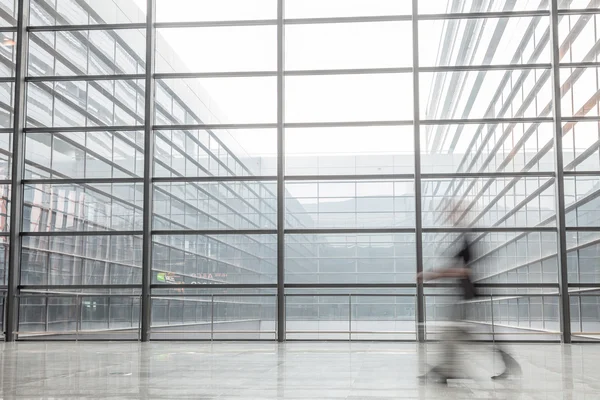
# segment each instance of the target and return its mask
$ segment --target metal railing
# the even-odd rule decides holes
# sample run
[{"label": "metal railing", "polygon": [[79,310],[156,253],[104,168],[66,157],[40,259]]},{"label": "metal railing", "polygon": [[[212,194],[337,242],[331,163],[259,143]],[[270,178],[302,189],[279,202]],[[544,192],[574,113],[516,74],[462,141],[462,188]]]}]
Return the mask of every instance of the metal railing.
[{"label": "metal railing", "polygon": [[[261,329],[260,326],[264,319],[260,318],[244,318],[241,316],[232,319],[220,320],[215,312],[215,305],[219,303],[219,298],[271,298],[275,300],[277,296],[275,294],[243,293],[239,294],[235,293],[213,293],[209,294],[155,294],[151,296],[151,300],[161,299],[166,300],[168,305],[167,307],[170,311],[170,301],[193,301],[201,303],[209,303],[210,316],[210,320],[186,322],[184,317],[174,325],[168,312],[167,320],[167,324],[163,325],[158,325],[153,322],[150,331],[151,335],[168,335],[173,334],[186,335],[205,335],[204,340],[214,341],[216,335],[257,335],[260,340],[263,335],[272,336],[271,339],[275,339],[277,334],[277,329]],[[240,324],[258,321],[259,325],[259,329],[215,329],[216,326],[228,324]],[[209,329],[172,329],[170,328],[194,327],[205,326],[209,324]],[[242,305],[270,305],[261,303],[238,303]],[[275,327],[275,316],[273,314],[273,322]],[[230,301],[225,304],[235,304]],[[274,307],[276,303],[274,301],[272,305]]]},{"label": "metal railing", "polygon": [[[138,313],[135,319],[135,300],[141,305],[141,295],[121,294],[60,293],[44,293],[44,294],[32,292],[18,295],[20,307],[23,307],[21,299],[45,299],[42,305],[44,308],[44,317],[42,321],[38,321],[30,322],[21,320],[19,323],[19,330],[14,332],[18,339],[22,339],[62,337],[73,336],[74,341],[95,335],[105,337],[127,336],[122,340],[141,340],[140,334],[141,330],[141,320]],[[123,298],[132,300],[129,322],[131,326],[111,327],[111,323],[117,323],[111,319],[110,312],[112,306],[110,303],[110,298]],[[70,319],[50,321],[50,298],[65,299],[75,299],[75,319]],[[108,318],[99,320],[85,319],[83,314],[85,309],[83,304],[85,298],[94,299],[107,299],[106,309]],[[58,323],[75,324],[75,329],[71,329],[51,330],[49,325]],[[96,329],[84,329],[84,323],[99,323],[106,324],[106,328]],[[20,327],[30,325],[39,325],[44,323],[44,330],[22,330]]]}]

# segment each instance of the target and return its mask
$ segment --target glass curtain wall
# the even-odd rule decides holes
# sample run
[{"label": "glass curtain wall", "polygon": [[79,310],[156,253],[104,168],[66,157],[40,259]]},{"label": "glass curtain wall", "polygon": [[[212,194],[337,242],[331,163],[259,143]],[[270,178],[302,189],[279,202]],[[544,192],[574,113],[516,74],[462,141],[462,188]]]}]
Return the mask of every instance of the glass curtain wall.
[{"label": "glass curtain wall", "polygon": [[[593,340],[600,337],[600,271],[596,263],[600,249],[600,0],[0,0],[0,300],[19,315],[15,323],[8,321],[9,339],[248,339],[435,340],[437,323],[444,320],[451,295],[443,285],[416,285],[416,272],[447,265],[464,229],[473,230],[477,254],[471,265],[483,296],[469,305],[471,322],[481,328],[481,339],[512,340]],[[10,275],[17,277],[14,297],[6,298]],[[10,237],[18,238],[19,251],[9,260]],[[12,158],[15,133],[24,150]],[[19,7],[23,7],[26,29],[19,30]],[[10,221],[11,208],[20,210],[18,221]],[[23,62],[24,82],[14,78]],[[23,196],[11,196],[13,185]],[[25,110],[14,106],[24,99]]]}]

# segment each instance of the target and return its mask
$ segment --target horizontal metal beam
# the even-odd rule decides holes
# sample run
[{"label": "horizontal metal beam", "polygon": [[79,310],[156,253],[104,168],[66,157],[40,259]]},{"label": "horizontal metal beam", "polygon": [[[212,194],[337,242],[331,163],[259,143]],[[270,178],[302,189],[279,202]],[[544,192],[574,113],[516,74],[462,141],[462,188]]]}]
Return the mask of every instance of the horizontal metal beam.
[{"label": "horizontal metal beam", "polygon": [[411,120],[398,120],[394,121],[372,121],[334,122],[305,122],[285,123],[284,128],[316,128],[339,127],[365,127],[388,126],[411,126],[414,122]]},{"label": "horizontal metal beam", "polygon": [[119,131],[123,132],[142,131],[144,130],[144,126],[85,126],[81,127],[27,127],[23,130],[27,133],[58,133],[81,132],[114,132]]},{"label": "horizontal metal beam", "polygon": [[[214,298],[223,297],[276,297],[277,295],[275,292],[262,294],[263,293],[212,293],[171,293],[167,294],[163,293],[159,294],[152,294],[151,297],[153,299],[167,299],[180,297],[184,297],[189,299],[197,297],[216,297]],[[212,285],[195,285],[194,289],[212,288]],[[181,285],[169,285],[174,289],[180,289],[179,286]]]},{"label": "horizontal metal beam", "polygon": [[600,171],[594,170],[596,171],[564,171],[564,176],[579,177],[600,177]]},{"label": "horizontal metal beam", "polygon": [[269,181],[276,182],[277,178],[276,176],[215,176],[195,177],[155,177],[151,179],[155,183],[182,183],[217,182],[267,182]]},{"label": "horizontal metal beam", "polygon": [[250,230],[246,229],[234,230],[230,229],[216,230],[196,230],[186,229],[181,231],[175,230],[156,230],[152,231],[152,236],[186,236],[197,235],[201,236],[208,235],[214,236],[223,235],[275,235],[278,231],[275,229],[260,229]]},{"label": "horizontal metal beam", "polygon": [[367,293],[361,292],[363,293],[286,293],[285,297],[341,297],[346,297],[350,296],[355,297],[408,297],[413,298],[417,295],[413,294],[399,293],[380,293],[376,292],[372,293]]},{"label": "horizontal metal beam", "polygon": [[421,125],[457,125],[480,124],[500,124],[504,123],[508,124],[519,123],[538,123],[551,122],[554,120],[550,117],[537,117],[527,118],[518,117],[514,118],[491,118],[469,119],[455,119],[421,120]]},{"label": "horizontal metal beam", "polygon": [[336,288],[345,289],[372,288],[399,288],[416,289],[416,280],[415,283],[371,283],[367,284],[353,283],[286,283],[285,286],[286,289],[319,289],[323,288],[330,289]]},{"label": "horizontal metal beam", "polygon": [[600,289],[600,283],[569,283],[568,286],[570,288],[598,288],[599,291]]},{"label": "horizontal metal beam", "polygon": [[268,123],[256,124],[250,123],[252,124],[199,124],[165,125],[154,125],[152,130],[199,130],[242,129],[273,129],[277,128],[277,123]]},{"label": "horizontal metal beam", "polygon": [[322,24],[358,23],[383,22],[412,21],[412,15],[391,15],[387,16],[370,16],[348,17],[328,17],[306,18],[289,18],[284,20],[284,25],[299,25]]},{"label": "horizontal metal beam", "polygon": [[430,20],[439,20],[462,19],[478,19],[501,18],[528,17],[546,17],[550,16],[550,10],[524,10],[522,11],[508,11],[486,12],[451,13],[431,14],[422,14],[418,16],[419,21]]},{"label": "horizontal metal beam", "polygon": [[233,20],[211,21],[192,21],[170,22],[157,22],[153,24],[156,29],[185,28],[195,28],[218,27],[255,26],[277,25],[277,19],[258,19],[256,20]]},{"label": "horizontal metal beam", "polygon": [[285,180],[290,182],[297,181],[332,181],[355,180],[365,181],[366,180],[414,180],[414,174],[365,174],[363,175],[286,175]]},{"label": "horizontal metal beam", "polygon": [[546,172],[537,172],[522,171],[518,172],[508,172],[470,173],[425,173],[421,175],[423,179],[444,179],[467,178],[477,179],[480,178],[484,179],[489,178],[506,178],[529,177],[538,177],[553,178],[556,174],[550,171]]},{"label": "horizontal metal beam", "polygon": [[572,116],[566,115],[561,118],[562,122],[599,122],[600,120],[600,116]]},{"label": "horizontal metal beam", "polygon": [[415,228],[318,228],[314,229],[285,229],[285,234],[296,235],[308,235],[331,234],[335,235],[338,234],[378,234],[409,233],[415,233]]},{"label": "horizontal metal beam", "polygon": [[600,227],[596,226],[579,226],[581,227],[573,226],[566,226],[565,229],[570,232],[599,232],[600,234]]},{"label": "horizontal metal beam", "polygon": [[112,75],[97,75],[57,76],[30,76],[25,79],[26,82],[55,82],[88,81],[106,81],[129,80],[140,80],[144,79],[144,74],[114,74]]},{"label": "horizontal metal beam", "polygon": [[46,32],[69,31],[79,31],[102,30],[119,30],[128,29],[145,30],[147,24],[143,23],[117,23],[115,24],[100,24],[82,25],[78,24],[68,25],[58,25],[36,26],[31,26],[27,27],[28,32],[32,33],[37,32]]},{"label": "horizontal metal beam", "polygon": [[174,289],[172,290],[181,289],[211,289],[209,290],[218,289],[276,289],[278,285],[274,284],[203,284],[205,285],[199,284],[152,284],[150,289]]},{"label": "horizontal metal beam", "polygon": [[273,77],[277,76],[277,71],[233,71],[229,72],[185,72],[163,73],[154,73],[154,79],[166,80],[175,79],[185,79],[218,78],[227,78],[250,77]]},{"label": "horizontal metal beam", "polygon": [[579,9],[559,9],[558,11],[558,15],[585,15],[596,14],[600,14],[600,8],[591,8],[581,9],[577,8]]},{"label": "horizontal metal beam", "polygon": [[600,67],[600,62],[591,61],[593,62],[591,62],[587,61],[589,62],[574,62],[562,63],[558,66],[561,68],[593,68]]},{"label": "horizontal metal beam", "polygon": [[417,70],[420,72],[425,72],[429,73],[434,72],[448,72],[489,71],[499,70],[504,71],[538,69],[550,69],[552,65],[543,63],[541,64],[534,63],[536,64],[507,64],[485,65],[468,65],[446,66],[439,66],[421,67]]},{"label": "horizontal metal beam", "polygon": [[34,184],[58,185],[77,184],[128,184],[144,183],[143,178],[70,178],[48,179],[23,179],[23,185]]},{"label": "horizontal metal beam", "polygon": [[26,237],[60,237],[83,236],[141,236],[143,231],[110,231],[84,231],[86,232],[78,231],[69,232],[67,231],[60,231],[38,232],[21,232],[19,236]]},{"label": "horizontal metal beam", "polygon": [[393,74],[412,73],[412,67],[399,67],[397,68],[372,68],[350,69],[328,69],[306,70],[288,70],[284,71],[284,76],[316,76],[339,75],[350,75],[373,74]]},{"label": "horizontal metal beam", "polygon": [[476,233],[484,233],[493,232],[497,233],[508,232],[556,232],[556,227],[486,227],[474,227],[468,228],[448,227],[438,228],[428,227],[424,227],[423,230],[424,233],[449,233],[456,232],[467,233],[471,232]]},{"label": "horizontal metal beam", "polygon": [[141,283],[138,285],[121,284],[113,285],[19,285],[19,288],[21,291],[26,290],[62,290],[66,289],[71,290],[81,290],[98,289],[103,290],[140,289],[141,291]]}]

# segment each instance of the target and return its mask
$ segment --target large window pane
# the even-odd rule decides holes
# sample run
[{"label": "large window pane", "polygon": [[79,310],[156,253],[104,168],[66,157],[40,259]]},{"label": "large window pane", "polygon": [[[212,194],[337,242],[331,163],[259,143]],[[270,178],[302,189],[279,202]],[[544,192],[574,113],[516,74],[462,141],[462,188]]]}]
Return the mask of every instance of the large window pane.
[{"label": "large window pane", "polygon": [[398,127],[320,128],[289,128],[285,130],[286,161],[286,175],[343,175],[366,174],[397,174],[414,172],[414,130],[412,126],[396,126]]},{"label": "large window pane", "polygon": [[286,283],[306,283],[317,284],[330,283],[341,284],[392,283],[415,283],[416,269],[416,252],[414,233],[405,234],[365,234],[355,235],[351,234],[343,235],[320,234],[308,235],[288,235],[286,239],[285,264]]},{"label": "large window pane", "polygon": [[564,167],[565,171],[596,171],[600,170],[600,126],[598,122],[589,122],[581,121],[579,122],[569,122],[563,124],[563,147]]},{"label": "large window pane", "polygon": [[123,231],[142,230],[142,212],[143,192],[141,184],[95,184],[74,185],[42,184],[25,185],[24,194],[24,211],[23,232],[79,231],[103,231],[110,230]]},{"label": "large window pane", "polygon": [[26,176],[32,178],[114,178],[137,177],[143,176],[143,149],[144,143],[143,132],[69,132],[67,133],[27,133],[25,142]]},{"label": "large window pane", "polygon": [[[157,29],[158,38],[156,47],[157,55],[156,72],[213,72],[236,71],[275,71],[277,67],[277,26],[241,26],[239,27],[190,28],[179,28]],[[193,47],[195,51],[188,51]]]},{"label": "large window pane", "polygon": [[367,74],[365,75],[348,75],[293,77],[286,77],[286,108],[285,113],[287,122],[324,122],[409,120],[413,119],[412,96],[412,76],[408,74]]},{"label": "large window pane", "polygon": [[286,182],[286,211],[288,216],[293,218],[286,218],[286,224],[290,228],[414,228],[414,183],[410,181],[311,181],[309,182]]},{"label": "large window pane", "polygon": [[42,236],[28,237],[23,237],[22,249],[21,284],[26,285],[104,285],[141,284],[142,246],[142,236]]},{"label": "large window pane", "polygon": [[179,235],[177,236],[155,236],[153,246],[153,283],[160,284],[179,283],[204,285],[217,284],[271,284],[276,283],[277,270],[277,252],[276,237],[272,235],[213,235],[209,236],[191,235]]},{"label": "large window pane", "polygon": [[156,0],[156,14],[157,22],[178,22],[201,21],[238,20],[277,19],[277,0]]},{"label": "large window pane", "polygon": [[215,182],[207,183],[199,182],[197,183],[162,183],[154,185],[154,229],[168,229],[179,230],[192,229],[201,230],[224,229],[274,229],[276,225],[276,185],[272,182]]},{"label": "large window pane", "polygon": [[423,225],[428,227],[455,226],[513,227],[536,226],[542,224],[555,225],[555,194],[554,180],[549,178],[516,178],[478,178],[472,179],[464,178],[433,180],[426,180],[422,181],[423,207]]},{"label": "large window pane", "polygon": [[13,109],[14,105],[14,83],[0,82],[0,128],[12,128],[14,121]]},{"label": "large window pane", "polygon": [[[276,78],[266,77],[255,77],[253,78],[201,78],[162,80],[157,80],[155,120],[157,124],[169,124],[178,123],[201,124],[236,123],[276,123],[276,113],[277,89]],[[173,116],[177,111],[176,106],[183,109],[186,122],[173,120]]]},{"label": "large window pane", "polygon": [[[0,77],[10,77],[14,76],[15,72],[16,42],[16,34],[12,32],[0,32]],[[0,3],[0,9],[3,7]],[[0,18],[0,25],[1,23],[1,16]]]},{"label": "large window pane", "polygon": [[[550,232],[485,232],[469,234],[469,238],[473,241],[474,258],[470,263],[475,282],[482,283],[558,283],[557,238],[556,233]],[[459,252],[463,238],[460,234],[453,232],[423,234],[424,269],[436,269],[444,265],[450,265],[456,262],[455,256]]]},{"label": "large window pane", "polygon": [[554,170],[553,134],[554,130],[552,123],[503,123],[491,125],[478,124],[456,125],[427,125],[421,127],[421,164],[423,173],[445,173],[468,172],[472,173],[511,172],[531,171],[546,172]]},{"label": "large window pane", "polygon": [[276,130],[260,130],[233,129],[231,130],[169,130],[155,131],[155,158],[154,175],[158,177],[175,177],[180,176],[195,177],[218,176],[275,176],[277,171],[277,154]]},{"label": "large window pane", "polygon": [[600,179],[596,176],[581,176],[577,177],[565,177],[565,194],[566,220],[567,226],[600,226]]},{"label": "large window pane", "polygon": [[471,71],[424,73],[420,73],[421,93],[421,117],[425,119],[469,119],[492,118],[533,117],[551,117],[552,89],[550,77],[550,70],[540,69],[527,69],[504,71],[500,70],[486,71]]},{"label": "large window pane", "polygon": [[17,0],[0,0],[0,10],[3,10],[0,14],[0,26],[16,26],[17,23],[16,18],[17,4]]},{"label": "large window pane", "polygon": [[600,68],[561,68],[560,71],[562,87],[562,92],[561,105],[563,116],[568,117],[575,116],[579,117],[586,116],[600,116],[598,103],[600,97],[599,93],[600,89]]},{"label": "large window pane", "polygon": [[522,0],[516,1],[506,0],[502,0],[490,2],[474,1],[469,1],[465,2],[461,0],[438,0],[434,1],[419,1],[419,13],[426,14],[455,13],[483,12],[508,11],[547,10],[549,7],[548,3],[540,0]]},{"label": "large window pane", "polygon": [[[511,64],[544,63],[550,62],[549,39],[549,17],[523,17],[516,18],[463,19],[419,21],[419,61],[421,66],[476,65]],[[461,45],[451,46],[458,38]],[[471,46],[466,45],[472,41],[476,42]]]},{"label": "large window pane", "polygon": [[146,11],[145,4],[135,1],[107,0],[30,0],[32,11],[30,17],[30,25],[70,25],[68,24],[80,25],[108,23],[138,23],[145,22],[146,16]]},{"label": "large window pane", "polygon": [[382,22],[378,23],[330,24],[288,25],[285,31],[286,48],[285,55],[285,67],[289,70],[316,69],[381,68],[404,67],[412,66],[412,24],[408,22]]},{"label": "large window pane", "polygon": [[412,11],[412,4],[411,0],[285,0],[285,6],[286,18],[314,18],[337,17],[374,16],[389,15],[410,15]]},{"label": "large window pane", "polygon": [[76,31],[32,33],[30,37],[29,52],[29,76],[73,75],[103,75],[144,73],[145,67],[145,30],[92,30],[88,31]]},{"label": "large window pane", "polygon": [[65,81],[28,84],[27,117],[28,126],[69,127],[142,125],[144,117],[144,81],[123,80],[115,81],[106,80],[104,81]]},{"label": "large window pane", "polygon": [[[561,62],[598,62],[598,50],[596,44],[600,38],[598,34],[597,27],[600,15],[590,14],[584,15],[566,15],[561,17],[559,23],[559,40],[564,49],[561,53]],[[591,3],[594,1],[586,1],[586,5]],[[573,1],[568,3],[573,4],[578,1]]]}]

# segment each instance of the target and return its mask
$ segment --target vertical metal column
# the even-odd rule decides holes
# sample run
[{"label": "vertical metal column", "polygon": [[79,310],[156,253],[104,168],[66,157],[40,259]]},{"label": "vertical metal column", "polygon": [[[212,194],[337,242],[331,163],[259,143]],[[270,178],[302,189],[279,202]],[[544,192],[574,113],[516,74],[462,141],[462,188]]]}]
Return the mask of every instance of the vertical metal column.
[{"label": "vertical metal column", "polygon": [[141,323],[141,341],[145,342],[149,340],[151,321],[151,287],[152,259],[152,227],[153,205],[153,187],[152,183],[154,152],[153,120],[154,116],[154,85],[153,81],[155,62],[155,33],[154,29],[155,15],[155,0],[147,0],[146,31],[145,99],[144,154],[143,224],[142,282]]},{"label": "vertical metal column", "polygon": [[277,0],[277,11],[277,340],[281,342],[285,341],[285,300],[284,279],[285,223],[285,156],[284,133],[284,50],[284,6],[285,0]]},{"label": "vertical metal column", "polygon": [[12,154],[11,207],[10,241],[9,248],[8,273],[8,285],[6,307],[6,314],[5,337],[8,342],[15,341],[18,328],[19,294],[21,251],[21,240],[20,233],[22,226],[23,196],[23,188],[22,183],[24,171],[24,130],[26,118],[26,86],[25,79],[27,72],[28,39],[27,24],[29,20],[29,0],[19,0],[17,6],[17,28],[14,105],[13,139]]},{"label": "vertical metal column", "polygon": [[[413,60],[413,106],[414,110],[413,119],[414,132],[415,188],[415,211],[416,233],[415,239],[416,251],[417,275],[423,271],[423,246],[422,231],[421,168],[420,119],[420,97],[419,74],[419,49],[418,45],[419,41],[418,20],[418,0],[412,0],[412,38],[413,50],[412,54]],[[417,339],[420,343],[425,341],[425,325],[424,297],[423,282],[417,282],[416,305],[417,329]]]},{"label": "vertical metal column", "polygon": [[554,137],[555,167],[556,176],[555,180],[556,194],[556,217],[558,238],[559,282],[559,293],[561,326],[563,343],[571,343],[570,304],[568,285],[567,253],[566,232],[565,203],[563,151],[562,141],[563,137],[561,106],[561,88],[559,64],[560,62],[560,54],[558,6],[558,0],[551,0],[551,22],[552,69],[553,99]]}]

